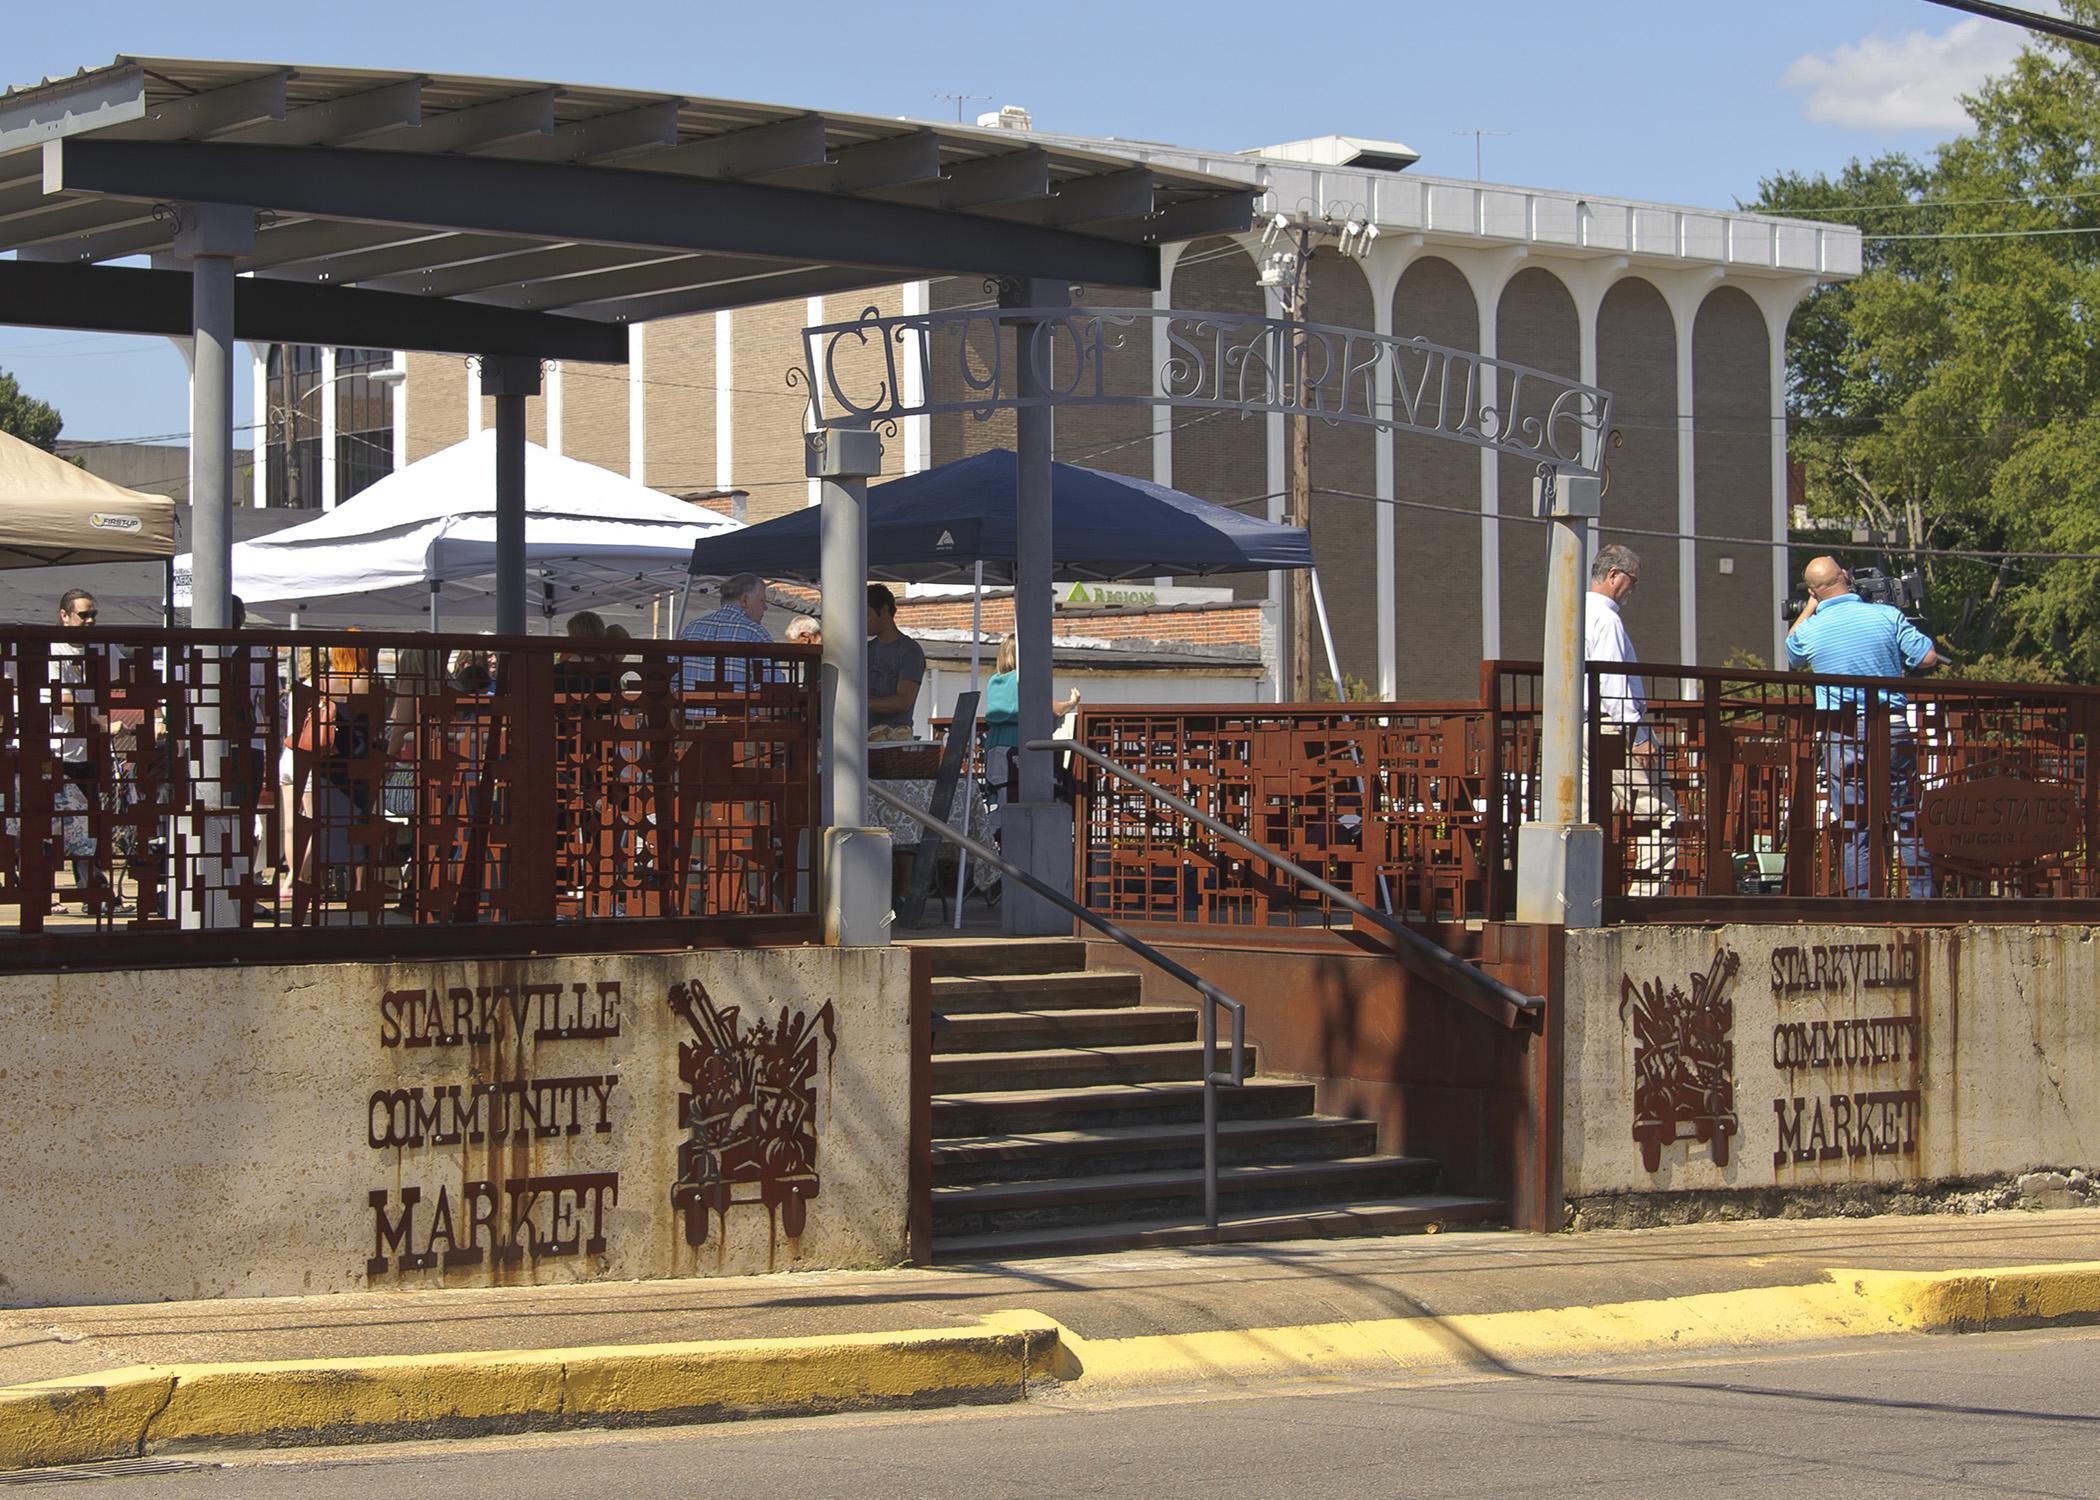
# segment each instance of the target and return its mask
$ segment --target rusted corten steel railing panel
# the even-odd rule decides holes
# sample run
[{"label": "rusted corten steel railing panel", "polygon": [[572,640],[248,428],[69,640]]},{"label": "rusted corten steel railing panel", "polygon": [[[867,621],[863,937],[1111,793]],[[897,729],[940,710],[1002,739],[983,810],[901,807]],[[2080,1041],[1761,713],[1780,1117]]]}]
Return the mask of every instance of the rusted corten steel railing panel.
[{"label": "rusted corten steel railing panel", "polygon": [[[1585,736],[1588,815],[1606,829],[1606,918],[1636,921],[1707,914],[1793,921],[1815,901],[1848,901],[1862,918],[1949,917],[2012,900],[2100,919],[2100,690],[1923,679],[1875,680],[1644,664],[1654,761],[1630,756],[1628,739],[1594,717]],[[1536,813],[1539,674],[1535,662],[1485,662],[1479,702],[1084,709],[1077,738],[1380,909],[1421,921],[1514,918],[1516,829]],[[1081,766],[1078,875],[1089,908],[1124,920],[1266,926],[1346,923],[1314,893],[1295,887],[1141,795]],[[1591,668],[1591,703],[1607,667]]]},{"label": "rusted corten steel railing panel", "polygon": [[[1633,919],[1752,896],[1922,903],[1921,915],[1948,901],[2100,901],[2100,772],[2093,755],[2100,691],[2070,686],[1980,683],[1937,679],[1867,679],[1645,665],[1651,686],[1646,722],[1657,749],[1651,761],[1633,753],[1627,736],[1598,721],[1590,726],[1590,808],[1605,830],[1608,909]],[[1593,696],[1603,669],[1591,668]]]},{"label": "rusted corten steel railing panel", "polygon": [[[553,640],[344,632],[71,631],[0,629],[0,903],[17,907],[17,937],[96,937],[95,928],[50,922],[54,909],[83,909],[119,941],[180,933],[186,912],[208,912],[211,926],[248,928],[275,953],[295,956],[305,933],[349,926],[457,930],[475,952],[571,921],[664,924],[657,940],[709,943],[712,930],[813,937],[818,654],[814,647],[727,643]],[[0,965],[52,950],[0,940]]]},{"label": "rusted corten steel railing panel", "polygon": [[[1523,791],[1499,787],[1498,764],[1535,753],[1525,708],[1496,712],[1485,703],[1085,709],[1079,717],[1077,740],[1322,877],[1374,909],[1432,921],[1482,915],[1510,884],[1494,858],[1515,844],[1490,837],[1494,819],[1523,811]],[[1258,925],[1347,923],[1330,902],[1095,768],[1079,769],[1080,879],[1089,909],[1131,920]]]}]

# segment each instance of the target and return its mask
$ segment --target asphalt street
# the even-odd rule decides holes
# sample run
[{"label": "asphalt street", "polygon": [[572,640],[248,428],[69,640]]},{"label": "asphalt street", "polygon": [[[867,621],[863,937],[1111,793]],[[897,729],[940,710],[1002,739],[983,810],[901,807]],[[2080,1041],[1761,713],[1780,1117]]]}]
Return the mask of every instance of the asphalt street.
[{"label": "asphalt street", "polygon": [[[997,1500],[1092,1495],[1201,1500],[1223,1497],[1654,1497],[1658,1500],[1727,1500],[1732,1497],[2100,1496],[2100,1328],[1984,1335],[1892,1338],[1708,1361],[1531,1372],[1445,1383],[1265,1386],[1102,1401],[1074,1388],[1017,1407],[773,1421],[673,1430],[579,1434],[362,1449],[195,1456],[179,1471],[114,1478],[89,1489],[117,1500],[334,1500],[502,1494],[508,1500],[661,1499],[768,1494]],[[84,1493],[75,1479],[28,1483],[24,1493]]]}]

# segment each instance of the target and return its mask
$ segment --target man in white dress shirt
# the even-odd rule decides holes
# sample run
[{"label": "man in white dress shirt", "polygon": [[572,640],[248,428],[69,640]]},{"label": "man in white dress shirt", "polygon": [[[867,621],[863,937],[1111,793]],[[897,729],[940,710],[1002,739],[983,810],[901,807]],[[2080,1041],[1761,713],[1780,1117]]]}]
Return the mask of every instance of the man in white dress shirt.
[{"label": "man in white dress shirt", "polygon": [[[1678,802],[1662,777],[1658,745],[1646,720],[1645,688],[1641,677],[1632,673],[1606,673],[1597,680],[1597,702],[1592,708],[1602,717],[1604,734],[1619,736],[1625,743],[1625,765],[1611,774],[1613,810],[1634,820],[1634,837],[1624,892],[1632,897],[1665,895],[1675,859],[1674,830],[1678,815]],[[1609,543],[1598,550],[1590,569],[1590,588],[1586,598],[1586,660],[1591,663],[1635,664],[1638,660],[1620,612],[1622,603],[1638,586],[1641,560],[1630,547]]]}]

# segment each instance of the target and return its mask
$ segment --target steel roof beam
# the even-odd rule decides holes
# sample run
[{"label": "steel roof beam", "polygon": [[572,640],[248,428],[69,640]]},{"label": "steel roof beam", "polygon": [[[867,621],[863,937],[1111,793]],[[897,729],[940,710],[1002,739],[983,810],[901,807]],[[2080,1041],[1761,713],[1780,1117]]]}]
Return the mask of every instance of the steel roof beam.
[{"label": "steel roof beam", "polygon": [[506,284],[490,283],[490,289],[477,293],[475,300],[504,306],[527,307],[548,311],[586,303],[595,304],[619,299],[781,274],[806,269],[795,262],[756,258],[735,258],[689,255],[590,274],[579,274]]},{"label": "steel roof beam", "polygon": [[803,168],[823,166],[828,159],[828,123],[822,115],[808,114],[733,131],[635,159],[629,165],[651,170],[725,179],[759,178]]},{"label": "steel roof beam", "polygon": [[261,271],[376,249],[415,244],[430,252],[447,236],[423,228],[361,224],[295,217],[259,227],[254,251],[240,258],[239,269]]},{"label": "steel roof beam", "polygon": [[141,125],[152,127],[158,137],[194,140],[212,136],[263,120],[282,121],[286,114],[286,87],[295,74],[289,70],[281,70],[260,77],[149,107]]},{"label": "steel roof beam", "polygon": [[46,189],[95,192],[124,197],[242,203],[281,212],[573,242],[765,257],[823,265],[852,264],[878,269],[1030,276],[1092,284],[1155,288],[1160,278],[1155,249],[1008,220],[958,216],[922,207],[747,183],[561,164],[355,150],[69,139],[45,145]]},{"label": "steel roof beam", "polygon": [[173,242],[174,226],[148,217],[121,228],[106,229],[31,245],[20,245],[15,253],[23,261],[70,263],[84,263],[125,257],[168,247]]},{"label": "steel roof beam", "polygon": [[[436,272],[457,265],[478,264],[534,246],[511,237],[460,235],[433,235],[401,240],[398,229],[389,237],[373,237],[367,244],[350,246],[325,254],[280,254],[266,267],[244,259],[240,267],[274,279],[341,285],[364,284],[412,273]],[[275,233],[258,238],[259,251],[272,251]],[[300,227],[338,228],[342,227],[312,223]],[[409,286],[377,289],[412,290]]]},{"label": "steel roof beam", "polygon": [[412,128],[399,128],[365,140],[368,147],[437,153],[468,152],[506,144],[526,137],[550,135],[555,128],[555,105],[561,91],[549,88],[427,117]]},{"label": "steel roof beam", "polygon": [[[36,213],[0,214],[0,241],[19,248],[153,222],[154,204],[100,200],[62,199]],[[165,231],[172,238],[172,224]]]},{"label": "steel roof beam", "polygon": [[591,319],[627,326],[659,319],[841,292],[893,285],[900,277],[861,267],[826,266],[813,268],[793,267],[731,280],[653,294],[569,306],[558,316],[572,320]]},{"label": "steel roof beam", "polygon": [[427,79],[418,77],[288,111],[283,119],[263,122],[228,132],[222,137],[248,144],[295,145],[343,145],[397,128],[417,126],[421,117],[421,94]]},{"label": "steel roof beam", "polygon": [[[243,277],[235,279],[234,337],[254,342],[312,344],[619,363],[627,359],[627,329],[603,322],[518,311],[479,304]],[[185,272],[0,261],[0,324],[181,337],[192,332],[192,278]]]},{"label": "steel roof beam", "polygon": [[[665,253],[641,251],[626,247],[521,245],[507,241],[507,251],[439,268],[406,271],[389,276],[365,278],[364,283],[376,290],[407,292],[427,296],[451,296],[522,285],[538,288],[554,278],[580,276],[590,272],[615,271],[645,263],[661,263]],[[512,305],[547,305],[532,297],[486,299]]]},{"label": "steel roof beam", "polygon": [[1142,230],[1149,243],[1161,244],[1196,239],[1211,235],[1242,233],[1251,228],[1259,191],[1251,188],[1246,193],[1191,200],[1167,206],[1152,216]]},{"label": "steel roof beam", "polygon": [[1139,218],[1151,214],[1154,208],[1155,179],[1151,170],[1141,167],[1059,183],[1054,197],[1049,200],[1041,216],[1043,223],[1065,226]]},{"label": "steel roof beam", "polygon": [[835,158],[830,185],[835,192],[858,193],[937,180],[940,176],[940,137],[930,130],[922,130],[841,150]]},{"label": "steel roof beam", "polygon": [[1049,154],[1040,148],[1027,149],[957,163],[927,198],[936,206],[951,211],[1043,197],[1050,193]]},{"label": "steel roof beam", "polygon": [[505,160],[578,163],[601,162],[677,144],[681,99],[665,99],[627,110],[617,111],[557,126],[546,137],[528,137],[496,149]]}]

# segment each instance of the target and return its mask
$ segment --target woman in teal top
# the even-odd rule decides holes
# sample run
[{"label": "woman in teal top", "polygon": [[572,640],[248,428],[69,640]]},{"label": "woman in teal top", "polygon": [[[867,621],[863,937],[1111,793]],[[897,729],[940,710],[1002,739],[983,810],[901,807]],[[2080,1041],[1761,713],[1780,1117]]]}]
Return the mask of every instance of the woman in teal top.
[{"label": "woman in teal top", "polygon": [[[986,684],[981,715],[986,749],[986,775],[988,783],[1003,794],[1009,777],[1008,765],[1012,752],[1020,748],[1018,658],[1016,639],[1011,633],[1002,640],[995,657],[994,672]],[[1081,697],[1075,688],[1063,702],[1052,702],[1053,717],[1061,718],[1076,709]]]}]

